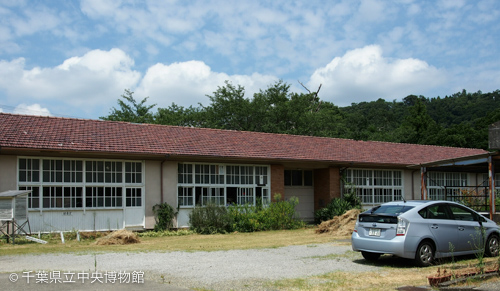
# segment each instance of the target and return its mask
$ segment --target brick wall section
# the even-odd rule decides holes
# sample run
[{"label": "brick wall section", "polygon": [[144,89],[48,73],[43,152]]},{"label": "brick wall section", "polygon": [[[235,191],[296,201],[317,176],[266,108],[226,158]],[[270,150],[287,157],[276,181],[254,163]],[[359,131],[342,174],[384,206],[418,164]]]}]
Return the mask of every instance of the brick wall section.
[{"label": "brick wall section", "polygon": [[271,193],[271,198],[274,199],[274,194],[278,193],[281,194],[281,197],[283,200],[285,191],[284,188],[284,166],[282,165],[271,165]]},{"label": "brick wall section", "polygon": [[340,172],[339,168],[327,168],[325,169],[318,169],[314,171],[314,211],[318,210],[324,207],[333,199],[341,196],[340,187]]}]

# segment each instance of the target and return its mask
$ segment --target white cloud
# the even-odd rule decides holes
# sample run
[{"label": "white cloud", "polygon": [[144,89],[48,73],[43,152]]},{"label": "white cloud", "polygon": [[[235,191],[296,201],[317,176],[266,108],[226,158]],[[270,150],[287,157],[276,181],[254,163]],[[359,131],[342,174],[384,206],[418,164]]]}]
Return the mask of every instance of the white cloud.
[{"label": "white cloud", "polygon": [[374,45],[349,51],[341,57],[337,57],[324,67],[317,69],[310,78],[309,84],[310,88],[316,88],[322,83],[320,97],[324,100],[330,101],[339,106],[344,106],[365,101],[372,101],[381,98],[387,100],[400,99],[410,94],[422,94],[442,84],[445,79],[445,73],[421,60],[409,58],[405,59],[391,59],[383,57],[381,47]]},{"label": "white cloud", "polygon": [[131,69],[134,63],[132,59],[119,49],[113,49],[109,51],[93,50],[80,57],[73,57],[66,60],[59,66],[46,68],[37,67],[30,69],[26,69],[25,58],[20,58],[10,61],[0,61],[0,89],[7,92],[7,96],[11,99],[11,103],[18,100],[31,100],[36,103],[40,100],[46,102],[73,107],[76,112],[81,111],[89,112],[103,106],[110,108],[124,90],[135,86],[140,79],[140,73]]},{"label": "white cloud", "polygon": [[30,115],[47,116],[53,116],[47,108],[42,108],[40,104],[31,104],[33,105],[20,104],[14,109],[13,113],[16,114]]},{"label": "white cloud", "polygon": [[[69,58],[59,65],[54,67],[26,69],[25,59],[21,58],[10,61],[0,61],[0,90],[6,92],[11,104],[19,101],[37,103],[41,102],[58,115],[81,117],[92,114],[94,118],[108,114],[111,108],[117,106],[116,101],[123,93],[125,89],[130,89],[135,92],[134,96],[138,101],[149,95],[148,104],[156,104],[160,107],[170,106],[173,102],[179,105],[187,107],[191,105],[198,106],[198,102],[208,106],[206,94],[210,95],[227,80],[234,84],[244,86],[248,99],[255,93],[273,83],[277,78],[273,76],[255,73],[250,75],[231,75],[214,71],[202,61],[192,61],[167,64],[159,63],[150,67],[142,79],[140,73],[133,70],[134,60],[119,49],[112,49],[108,51],[96,50],[90,51],[83,55]],[[44,112],[41,107],[35,107],[29,108],[25,104],[18,110],[36,110]],[[66,108],[71,108],[71,112]]]},{"label": "white cloud", "polygon": [[142,81],[135,93],[136,99],[141,99],[147,96],[150,97],[148,101],[161,107],[165,107],[169,106],[173,103],[187,107],[191,105],[198,106],[198,102],[208,106],[208,99],[205,95],[210,95],[217,90],[217,86],[224,86],[224,81],[228,80],[234,85],[240,85],[245,87],[246,97],[250,98],[256,92],[277,80],[275,76],[263,75],[255,73],[251,75],[230,75],[212,71],[210,67],[203,62],[199,61],[187,61],[189,62],[175,63],[168,65],[159,63],[149,68]]}]

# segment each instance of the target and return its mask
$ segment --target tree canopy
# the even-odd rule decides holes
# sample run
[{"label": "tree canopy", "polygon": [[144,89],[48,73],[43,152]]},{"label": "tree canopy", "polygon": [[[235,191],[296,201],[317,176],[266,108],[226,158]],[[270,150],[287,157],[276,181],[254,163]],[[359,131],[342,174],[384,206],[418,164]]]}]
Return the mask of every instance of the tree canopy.
[{"label": "tree canopy", "polygon": [[364,140],[397,142],[488,149],[488,125],[500,120],[500,89],[490,93],[477,92],[468,94],[465,90],[443,98],[427,98],[423,96],[410,95],[399,101],[386,101],[380,98],[376,101],[356,103],[341,108],[319,98],[320,91],[302,93],[290,92],[290,85],[280,80],[255,94],[250,98],[246,97],[244,87],[227,82],[210,95],[206,95],[209,102],[207,106],[200,105],[196,107],[191,106],[187,108],[173,104],[166,108],[159,108],[154,112],[155,105],[147,105],[147,97],[138,102],[133,98],[133,92],[127,89],[118,101],[119,109],[112,108],[110,115],[100,118],[107,120],[222,129],[330,137]]}]

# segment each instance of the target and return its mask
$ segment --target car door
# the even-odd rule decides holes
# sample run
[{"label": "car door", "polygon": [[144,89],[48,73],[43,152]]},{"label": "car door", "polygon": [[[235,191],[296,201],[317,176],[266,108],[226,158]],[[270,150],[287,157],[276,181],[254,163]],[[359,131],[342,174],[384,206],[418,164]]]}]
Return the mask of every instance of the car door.
[{"label": "car door", "polygon": [[479,223],[478,218],[476,213],[472,212],[468,209],[457,205],[450,205],[449,207],[451,211],[455,221],[457,222],[458,236],[458,240],[455,246],[455,250],[458,252],[465,251],[478,250],[483,244],[483,239],[481,235],[481,226]]},{"label": "car door", "polygon": [[450,252],[450,243],[455,245],[458,238],[458,230],[456,221],[452,217],[446,204],[434,204],[418,212],[425,219],[425,223],[427,224],[429,229],[436,244],[436,251],[441,253],[445,253]]}]

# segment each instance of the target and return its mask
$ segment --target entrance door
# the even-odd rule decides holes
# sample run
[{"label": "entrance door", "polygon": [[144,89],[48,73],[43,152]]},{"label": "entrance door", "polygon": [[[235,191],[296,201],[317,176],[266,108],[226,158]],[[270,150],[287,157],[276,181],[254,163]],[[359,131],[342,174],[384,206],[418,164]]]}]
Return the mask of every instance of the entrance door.
[{"label": "entrance door", "polygon": [[143,188],[126,188],[124,216],[125,224],[125,228],[144,228],[145,213],[144,209],[143,192]]}]

